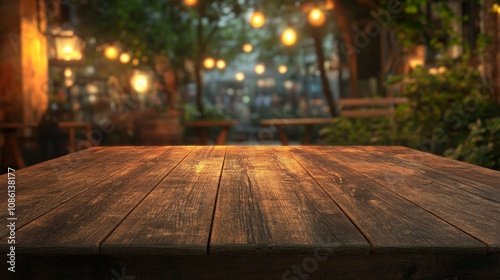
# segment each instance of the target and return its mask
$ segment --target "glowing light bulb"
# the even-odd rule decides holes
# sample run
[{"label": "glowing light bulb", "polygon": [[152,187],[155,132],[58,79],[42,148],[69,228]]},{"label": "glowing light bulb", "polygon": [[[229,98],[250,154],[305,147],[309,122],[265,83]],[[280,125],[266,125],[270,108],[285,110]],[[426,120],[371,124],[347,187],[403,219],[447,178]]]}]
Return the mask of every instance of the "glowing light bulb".
[{"label": "glowing light bulb", "polygon": [[287,66],[284,65],[280,65],[282,66],[279,66],[278,71],[280,74],[284,74],[286,73],[288,69],[287,70]]},{"label": "glowing light bulb", "polygon": [[109,59],[116,59],[118,56],[118,51],[116,47],[112,46],[107,46],[105,50],[105,56]]},{"label": "glowing light bulb", "polygon": [[253,51],[253,46],[251,44],[247,43],[248,44],[244,44],[242,48],[245,53],[249,53]]},{"label": "glowing light bulb", "polygon": [[317,27],[321,26],[325,23],[326,19],[325,13],[321,10],[317,8],[315,8],[311,10],[308,15],[308,21],[311,26]]},{"label": "glowing light bulb", "polygon": [[129,62],[130,62],[131,58],[131,56],[127,53],[122,53],[119,58],[120,62],[124,63],[125,64]]},{"label": "glowing light bulb", "polygon": [[265,66],[262,64],[257,64],[254,69],[255,73],[259,75],[263,74],[265,71]]},{"label": "glowing light bulb", "polygon": [[246,78],[245,77],[244,73],[240,72],[238,72],[237,74],[236,72],[235,79],[238,81],[242,81]]},{"label": "glowing light bulb", "polygon": [[206,58],[203,63],[204,67],[207,69],[212,69],[215,65],[215,60],[212,58]]},{"label": "glowing light bulb", "polygon": [[217,60],[216,65],[217,68],[221,70],[225,68],[226,66],[226,62],[223,60]]},{"label": "glowing light bulb", "polygon": [[263,13],[259,11],[254,11],[250,18],[250,24],[255,28],[259,28],[263,26],[265,22],[265,17]]},{"label": "glowing light bulb", "polygon": [[196,0],[184,0],[184,4],[186,4],[188,6],[192,6],[196,5],[198,1]]},{"label": "glowing light bulb", "polygon": [[281,39],[284,45],[287,46],[291,46],[295,44],[297,40],[297,36],[296,32],[293,28],[289,27],[282,33]]}]

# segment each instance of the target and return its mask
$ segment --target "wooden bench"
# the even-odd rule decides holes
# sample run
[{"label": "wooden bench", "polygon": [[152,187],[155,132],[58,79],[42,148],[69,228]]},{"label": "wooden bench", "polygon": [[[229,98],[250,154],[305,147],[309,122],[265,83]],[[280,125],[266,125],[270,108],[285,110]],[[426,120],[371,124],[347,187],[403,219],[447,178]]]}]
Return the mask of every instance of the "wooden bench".
[{"label": "wooden bench", "polygon": [[[398,98],[352,98],[340,99],[338,103],[339,107],[340,116],[347,118],[367,118],[388,117],[393,117],[396,105],[407,103],[409,98],[401,97]],[[331,123],[332,119],[328,118],[314,118],[292,119],[285,119],[278,118],[274,119],[264,119],[260,121],[260,126],[270,126],[275,128],[282,143],[285,146],[289,145],[289,141],[285,131],[285,126],[304,126],[305,128],[304,136],[302,140],[302,145],[308,145],[309,143],[313,126],[318,125],[326,125]],[[391,123],[393,123],[393,119],[391,118]]]}]

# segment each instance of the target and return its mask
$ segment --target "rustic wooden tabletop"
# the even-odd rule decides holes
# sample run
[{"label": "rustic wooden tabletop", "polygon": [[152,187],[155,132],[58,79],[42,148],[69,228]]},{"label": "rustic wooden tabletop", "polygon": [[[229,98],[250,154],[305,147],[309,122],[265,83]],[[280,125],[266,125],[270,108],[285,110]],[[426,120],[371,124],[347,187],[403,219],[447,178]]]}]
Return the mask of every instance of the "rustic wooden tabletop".
[{"label": "rustic wooden tabletop", "polygon": [[[495,171],[401,147],[244,147],[228,146],[180,147],[96,147],[16,171],[16,214],[15,249],[19,259],[17,270],[25,276],[58,275],[72,270],[87,271],[91,277],[110,277],[122,266],[138,279],[159,279],[168,274],[176,277],[165,279],[210,279],[257,279],[252,277],[275,279],[340,279],[353,277],[381,279],[470,277],[500,279],[500,197],[500,172]],[[0,243],[5,252],[9,249],[9,231],[2,231]],[[0,212],[0,225],[8,224],[9,213],[4,206]],[[56,259],[59,266],[50,268],[53,263],[41,259]],[[7,175],[1,175],[0,182],[7,182]],[[7,201],[6,190],[2,194],[2,201]]]}]

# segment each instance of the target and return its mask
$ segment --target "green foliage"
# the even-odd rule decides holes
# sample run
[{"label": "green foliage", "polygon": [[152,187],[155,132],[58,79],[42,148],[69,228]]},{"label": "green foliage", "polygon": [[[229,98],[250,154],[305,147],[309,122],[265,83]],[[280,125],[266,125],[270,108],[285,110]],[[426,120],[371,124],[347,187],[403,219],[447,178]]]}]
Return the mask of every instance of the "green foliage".
[{"label": "green foliage", "polygon": [[410,74],[405,76],[406,82],[403,93],[410,99],[410,103],[396,112],[396,141],[411,147],[424,150],[438,154],[442,154],[446,148],[456,146],[464,140],[469,130],[468,125],[478,119],[484,119],[496,115],[499,109],[497,105],[491,101],[489,95],[491,86],[483,81],[478,71],[468,65],[468,56],[465,55],[458,61],[444,59],[441,66],[430,71],[422,67],[415,68]]},{"label": "green foliage", "polygon": [[470,163],[498,170],[500,170],[500,117],[489,119],[482,121],[479,118],[476,122],[469,124],[470,132],[466,139],[455,148],[451,148],[446,151],[445,155],[452,158]]},{"label": "green foliage", "polygon": [[381,118],[376,120],[366,119],[357,119],[335,118],[330,125],[322,129],[319,133],[326,143],[334,145],[388,145],[392,144],[390,123],[388,118]]},{"label": "green foliage", "polygon": [[[210,104],[206,104],[208,105],[205,105],[205,113],[204,120],[224,120],[225,118],[223,111],[218,108],[217,107]],[[195,106],[191,104],[187,104],[185,105],[184,106],[184,121],[187,122],[193,121],[200,120],[200,114]]]}]

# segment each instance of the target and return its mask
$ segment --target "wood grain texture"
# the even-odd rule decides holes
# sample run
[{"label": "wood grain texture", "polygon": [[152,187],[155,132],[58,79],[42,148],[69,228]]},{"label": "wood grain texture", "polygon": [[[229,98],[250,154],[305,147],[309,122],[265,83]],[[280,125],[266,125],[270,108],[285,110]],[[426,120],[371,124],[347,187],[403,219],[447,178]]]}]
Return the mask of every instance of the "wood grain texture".
[{"label": "wood grain texture", "polygon": [[452,160],[439,156],[403,147],[358,147],[360,149],[373,152],[383,153],[390,152],[391,155],[415,166],[415,168],[427,170],[431,169],[434,173],[460,181],[465,182],[470,186],[482,191],[487,192],[489,197],[497,198],[500,197],[500,172],[460,161]]},{"label": "wood grain texture", "polygon": [[[43,172],[38,173],[31,168],[32,173],[16,173],[16,195],[18,198],[16,202],[16,215],[23,218],[17,221],[17,227],[19,228],[55,208],[74,197],[108,178],[117,172],[148,156],[148,151],[154,151],[158,148],[150,147],[151,148],[132,149],[129,147],[111,147],[103,150],[93,149],[89,152],[84,151],[68,155],[43,164]],[[0,222],[4,223],[7,216],[7,209],[2,207],[1,211]],[[5,230],[0,233],[0,239],[8,234]],[[2,192],[0,197],[6,201],[6,192]]]},{"label": "wood grain texture", "polygon": [[226,147],[215,147],[190,147],[191,153],[163,180],[159,184],[115,230],[103,243],[100,251],[105,254],[116,254],[120,253],[180,255],[187,254],[207,254],[207,249],[212,219],[220,177],[224,159]]},{"label": "wood grain texture", "polygon": [[[455,171],[445,175],[434,172],[441,169],[442,163],[433,162],[429,164],[435,167],[416,166],[411,162],[401,160],[385,153],[378,152],[376,147],[367,149],[360,147],[352,148],[334,149],[335,157],[340,160],[346,165],[361,172],[372,180],[423,208],[488,245],[489,250],[500,250],[500,193],[496,191],[495,186],[463,180],[454,176]],[[448,165],[454,164],[453,160],[445,159]]]},{"label": "wood grain texture", "polygon": [[228,147],[225,163],[221,180],[210,245],[210,254],[222,255],[227,254],[279,254],[292,253],[313,254],[314,250],[320,248],[334,249],[336,253],[343,251],[356,253],[369,251],[369,244],[338,207],[323,191],[304,169],[284,150],[268,147]]},{"label": "wood grain texture", "polygon": [[[285,148],[299,161],[358,227],[370,241],[374,252],[392,251],[396,252],[429,251],[451,251],[486,252],[486,246],[470,236],[411,202],[403,198],[366,175],[372,166],[367,160],[361,161],[354,158],[340,157],[339,153],[350,148],[344,147],[309,147],[299,148],[289,147]],[[390,169],[379,166],[372,172],[378,172],[382,174],[392,174]]]},{"label": "wood grain texture", "polygon": [[102,182],[75,197],[20,229],[16,236],[19,252],[25,253],[78,254],[98,254],[100,245],[104,240],[134,208],[190,151],[186,148],[180,148],[170,151],[170,147],[158,147],[148,152],[146,157],[140,161],[119,171]]}]

